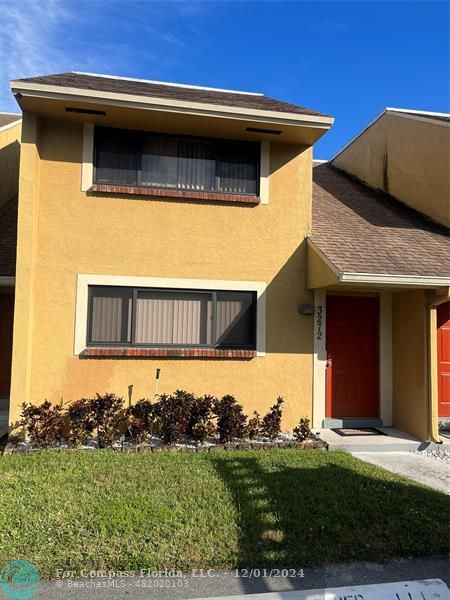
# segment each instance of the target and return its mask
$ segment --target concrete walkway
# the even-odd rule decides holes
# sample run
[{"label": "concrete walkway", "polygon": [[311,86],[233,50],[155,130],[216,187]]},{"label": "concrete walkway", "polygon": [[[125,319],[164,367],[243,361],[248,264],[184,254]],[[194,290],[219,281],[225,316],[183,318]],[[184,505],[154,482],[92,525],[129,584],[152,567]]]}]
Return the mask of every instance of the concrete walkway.
[{"label": "concrete walkway", "polygon": [[421,484],[423,484],[450,495],[450,464],[436,460],[428,456],[410,452],[400,451],[398,452],[352,452],[353,456],[368,463],[378,466],[397,474],[405,476]]},{"label": "concrete walkway", "polygon": [[450,449],[450,439],[444,440],[442,445],[434,444],[430,442],[422,442],[411,436],[393,427],[375,427],[385,435],[353,435],[345,436],[339,435],[334,429],[325,429],[317,430],[321,439],[327,443],[329,451],[340,450],[346,450],[352,453],[357,452],[384,452],[419,451],[443,448]]}]

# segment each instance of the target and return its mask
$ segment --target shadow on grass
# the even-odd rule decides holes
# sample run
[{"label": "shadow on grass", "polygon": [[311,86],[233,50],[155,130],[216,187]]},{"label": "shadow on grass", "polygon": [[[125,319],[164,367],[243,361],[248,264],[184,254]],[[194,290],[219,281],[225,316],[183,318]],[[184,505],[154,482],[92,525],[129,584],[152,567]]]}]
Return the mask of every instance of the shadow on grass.
[{"label": "shadow on grass", "polygon": [[[297,568],[341,562],[364,561],[382,562],[390,559],[420,556],[447,555],[449,548],[448,536],[449,500],[445,495],[433,490],[420,487],[381,470],[373,469],[348,455],[337,453],[333,455],[305,453],[304,467],[299,456],[298,467],[284,466],[265,457],[219,455],[212,459],[218,473],[226,485],[234,501],[238,513],[239,531],[238,567],[286,567]],[[262,579],[257,591],[264,591],[264,583]],[[254,591],[254,583],[248,583]],[[325,585],[324,580],[317,587]]]}]

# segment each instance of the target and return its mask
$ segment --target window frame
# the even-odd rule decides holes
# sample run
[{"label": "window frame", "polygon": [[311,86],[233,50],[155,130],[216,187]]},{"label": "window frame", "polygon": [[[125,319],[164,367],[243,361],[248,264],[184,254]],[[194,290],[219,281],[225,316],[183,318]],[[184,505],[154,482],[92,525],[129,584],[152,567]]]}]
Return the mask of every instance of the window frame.
[{"label": "window frame", "polygon": [[[261,173],[261,141],[227,139],[211,137],[182,135],[116,128],[99,126],[95,126],[93,134],[94,139],[93,148],[93,185],[109,185],[125,187],[135,187],[179,192],[181,191],[187,194],[191,191],[196,193],[200,192],[214,194],[223,194],[233,196],[253,196],[257,199],[260,195]],[[220,153],[215,158],[215,189],[192,190],[175,186],[169,186],[154,184],[142,184],[142,167],[143,143],[146,137],[169,139],[179,142],[185,141],[198,142],[214,145],[218,147],[222,145],[233,144],[240,146],[249,147],[253,146],[255,154],[255,165],[256,169],[255,180],[255,192],[238,192],[221,190],[217,188],[217,181],[220,180],[220,164],[221,160]],[[102,129],[109,131],[116,131],[120,134],[135,137],[137,152],[136,184],[108,181],[110,182],[99,181],[97,177],[97,169],[99,149],[98,136],[97,132]]]},{"label": "window frame", "polygon": [[[257,323],[258,295],[255,290],[240,290],[185,288],[151,287],[106,285],[88,284],[86,347],[116,347],[139,348],[187,348],[237,350],[257,350]],[[188,294],[205,294],[211,297],[212,304],[211,311],[211,340],[215,339],[217,328],[216,318],[217,308],[217,295],[221,293],[241,295],[242,294],[251,295],[252,301],[250,312],[250,332],[252,343],[244,345],[218,343],[204,344],[186,344],[142,343],[135,342],[136,334],[136,303],[139,292],[150,292],[148,291],[169,294],[183,293]],[[131,340],[115,342],[96,342],[91,339],[92,326],[93,290],[103,290],[114,289],[124,289],[131,290]]]}]

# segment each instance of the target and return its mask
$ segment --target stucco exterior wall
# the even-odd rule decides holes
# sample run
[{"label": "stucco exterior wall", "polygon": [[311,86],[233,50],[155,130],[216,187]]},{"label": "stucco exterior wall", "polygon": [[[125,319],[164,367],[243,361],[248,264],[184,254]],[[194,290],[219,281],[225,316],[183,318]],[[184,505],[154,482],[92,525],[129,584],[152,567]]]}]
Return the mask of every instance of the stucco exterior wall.
[{"label": "stucco exterior wall", "polygon": [[450,226],[450,179],[448,175],[448,166],[450,162],[450,127],[446,124],[437,124],[429,120],[395,114],[386,113],[374,123],[358,138],[333,160],[333,164],[372,186],[385,191],[412,207],[446,226]]},{"label": "stucco exterior wall", "polygon": [[427,348],[427,318],[425,290],[409,290],[393,294],[393,425],[399,429],[422,440],[428,440],[429,426],[428,387]]},{"label": "stucco exterior wall", "polygon": [[[130,197],[90,195],[81,191],[82,124],[48,120],[41,123],[38,142],[39,161],[34,144],[25,144],[21,175],[18,270],[11,411],[10,419],[14,423],[24,400],[40,403],[44,400],[70,402],[80,397],[108,391],[127,397],[129,384],[133,386],[133,400],[153,396],[155,368],[161,368],[159,392],[171,392],[178,388],[217,395],[234,394],[249,414],[255,409],[264,414],[279,394],[285,398],[284,428],[292,428],[301,416],[311,416],[313,328],[312,317],[298,315],[298,304],[312,302],[312,295],[306,286],[306,237],[311,223],[312,152],[310,148],[272,143],[270,157],[269,204],[252,207],[184,201],[143,199]],[[266,355],[249,360],[185,359],[82,359],[74,355],[74,330],[76,291],[76,278],[79,273],[90,274],[263,281],[267,283],[267,334]],[[32,129],[30,116],[24,123],[24,139]]]},{"label": "stucco exterior wall", "polygon": [[19,171],[20,151],[21,124],[19,124],[0,132],[0,207],[8,202],[17,195],[18,191]]}]

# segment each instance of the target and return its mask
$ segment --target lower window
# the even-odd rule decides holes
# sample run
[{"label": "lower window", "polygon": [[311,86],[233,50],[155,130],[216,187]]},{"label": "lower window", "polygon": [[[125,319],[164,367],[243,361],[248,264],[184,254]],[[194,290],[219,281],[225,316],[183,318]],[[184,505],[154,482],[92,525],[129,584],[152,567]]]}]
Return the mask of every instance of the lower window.
[{"label": "lower window", "polygon": [[89,286],[88,345],[105,346],[124,345],[154,347],[200,347],[250,349],[256,349],[256,293],[243,291],[179,290],[100,286]]}]

